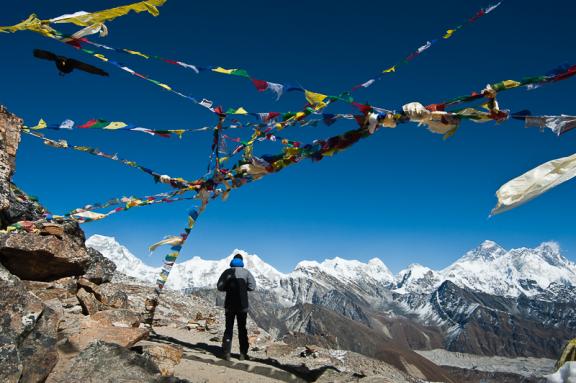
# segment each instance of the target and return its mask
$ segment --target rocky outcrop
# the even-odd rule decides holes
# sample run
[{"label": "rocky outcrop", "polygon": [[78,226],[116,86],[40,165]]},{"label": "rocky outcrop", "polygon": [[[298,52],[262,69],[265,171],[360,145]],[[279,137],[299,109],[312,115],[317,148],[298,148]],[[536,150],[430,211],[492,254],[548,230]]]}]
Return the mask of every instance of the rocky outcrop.
[{"label": "rocky outcrop", "polygon": [[183,355],[183,351],[181,348],[170,345],[147,345],[143,347],[143,354],[153,361],[159,369],[162,376],[173,376],[175,367],[180,363]]},{"label": "rocky outcrop", "polygon": [[161,382],[185,382],[181,380],[173,378],[165,378],[160,375],[160,369],[150,359],[129,350],[116,344],[99,341],[93,343],[81,352],[72,362],[68,370],[60,378],[53,381],[60,383],[77,382],[98,382],[105,383],[128,382],[148,382],[152,383]]},{"label": "rocky outcrop", "polygon": [[56,351],[57,333],[60,318],[56,311],[46,305],[37,297],[26,290],[26,285],[0,265],[0,382],[32,382],[43,381],[48,375],[59,359]]},{"label": "rocky outcrop", "polygon": [[116,265],[97,251],[91,248],[86,248],[90,256],[90,262],[83,276],[86,279],[94,283],[99,284],[109,282],[113,279],[114,273],[116,269]]},{"label": "rocky outcrop", "polygon": [[41,210],[36,203],[30,199],[21,192],[10,182],[15,169],[15,158],[20,140],[20,131],[22,124],[22,120],[10,113],[2,106],[0,106],[0,227],[3,228],[12,223],[22,220],[33,220],[38,218],[41,214]]},{"label": "rocky outcrop", "polygon": [[94,261],[86,248],[77,239],[66,234],[60,238],[53,235],[39,235],[35,233],[10,233],[0,235],[0,262],[13,274],[22,279],[40,281],[49,281],[70,276],[79,276],[85,274]]}]

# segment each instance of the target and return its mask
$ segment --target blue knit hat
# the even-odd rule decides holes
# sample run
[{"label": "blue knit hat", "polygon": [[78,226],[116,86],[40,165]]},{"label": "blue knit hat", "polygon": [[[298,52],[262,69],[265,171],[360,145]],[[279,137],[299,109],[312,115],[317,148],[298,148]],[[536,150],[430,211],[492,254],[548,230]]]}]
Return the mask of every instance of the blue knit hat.
[{"label": "blue knit hat", "polygon": [[236,254],[230,263],[230,267],[244,267],[243,259],[241,254]]}]

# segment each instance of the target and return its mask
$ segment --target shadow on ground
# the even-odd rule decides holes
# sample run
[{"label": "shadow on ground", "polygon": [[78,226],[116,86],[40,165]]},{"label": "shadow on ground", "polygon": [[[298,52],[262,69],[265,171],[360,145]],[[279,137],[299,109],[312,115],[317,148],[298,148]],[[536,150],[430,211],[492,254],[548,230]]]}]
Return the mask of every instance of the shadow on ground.
[{"label": "shadow on ground", "polygon": [[[199,343],[193,344],[168,336],[157,334],[150,334],[149,341],[167,344],[175,344],[188,349],[210,354],[220,359],[208,361],[200,358],[195,358],[189,355],[185,355],[184,358],[198,360],[214,364],[247,371],[272,378],[290,382],[302,381],[309,382],[314,382],[323,374],[328,370],[332,370],[337,371],[337,369],[331,366],[327,366],[316,369],[310,369],[304,365],[290,365],[282,364],[276,360],[271,358],[257,358],[251,357],[250,361],[273,367],[277,370],[267,368],[263,366],[255,366],[239,362],[227,361],[222,358],[221,347],[204,343]],[[284,374],[278,370],[283,370]]]}]

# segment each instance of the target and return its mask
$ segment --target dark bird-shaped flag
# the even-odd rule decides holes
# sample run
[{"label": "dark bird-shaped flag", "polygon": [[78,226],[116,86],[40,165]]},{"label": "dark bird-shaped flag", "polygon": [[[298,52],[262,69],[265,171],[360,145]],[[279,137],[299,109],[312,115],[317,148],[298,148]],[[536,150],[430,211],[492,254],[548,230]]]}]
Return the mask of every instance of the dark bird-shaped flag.
[{"label": "dark bird-shaped flag", "polygon": [[79,61],[75,59],[69,58],[63,56],[59,56],[51,52],[35,49],[33,53],[36,58],[47,60],[55,62],[57,67],[61,74],[69,74],[75,69],[81,70],[92,74],[104,76],[109,76],[109,74],[101,69],[86,63]]}]

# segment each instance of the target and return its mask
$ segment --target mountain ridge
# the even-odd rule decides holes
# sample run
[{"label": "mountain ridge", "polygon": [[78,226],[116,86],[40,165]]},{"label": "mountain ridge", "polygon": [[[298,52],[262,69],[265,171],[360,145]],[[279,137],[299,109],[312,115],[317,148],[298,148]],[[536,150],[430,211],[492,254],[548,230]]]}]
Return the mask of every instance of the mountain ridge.
[{"label": "mountain ridge", "polygon": [[[226,258],[213,261],[195,257],[174,266],[167,287],[175,289],[196,288],[205,288],[213,286],[221,272],[226,269],[233,254],[240,253],[245,257],[246,267],[251,270],[262,287],[272,289],[280,288],[287,279],[309,278],[321,274],[350,284],[367,283],[388,287],[395,293],[401,294],[412,293],[430,293],[448,280],[459,286],[494,295],[510,297],[517,297],[521,295],[535,296],[554,284],[562,286],[576,286],[576,264],[562,256],[559,245],[554,242],[545,242],[532,249],[524,247],[507,250],[492,241],[485,241],[476,248],[467,252],[452,264],[442,270],[435,270],[419,264],[412,264],[394,275],[380,258],[373,258],[366,263],[355,260],[349,260],[338,257],[321,261],[300,261],[291,273],[282,273],[254,254],[249,254],[243,250],[236,249]],[[92,247],[117,264],[118,270],[129,276],[151,282],[155,281],[160,268],[147,265],[113,238],[94,234],[86,241],[87,247]]]}]

